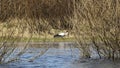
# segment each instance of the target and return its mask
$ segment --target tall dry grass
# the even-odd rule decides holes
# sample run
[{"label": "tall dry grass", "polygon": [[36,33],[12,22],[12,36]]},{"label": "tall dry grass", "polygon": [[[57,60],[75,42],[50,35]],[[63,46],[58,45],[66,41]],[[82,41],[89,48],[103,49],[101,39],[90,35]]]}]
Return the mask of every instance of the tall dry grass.
[{"label": "tall dry grass", "polygon": [[[39,34],[43,32],[45,33],[45,38],[47,38],[46,35],[47,35],[46,31],[50,31],[52,29],[58,29],[62,30],[66,29],[71,30],[73,28],[72,24],[73,23],[69,21],[69,17],[72,17],[73,11],[74,9],[72,0],[71,1],[67,0],[46,0],[48,1],[42,0],[0,0],[0,34],[0,39],[1,47],[0,61],[1,63],[6,61],[6,60],[16,49],[19,45],[18,45],[21,41],[24,37],[28,37],[28,42],[27,40],[26,44],[22,45],[23,47],[15,57],[15,58],[23,54],[28,46],[29,43],[28,43],[33,36],[34,35],[38,35],[39,38]],[[8,47],[8,46],[12,47],[12,49]],[[14,60],[12,59],[8,60],[10,61]],[[16,44],[17,42],[18,44]]]},{"label": "tall dry grass", "polygon": [[101,59],[101,56],[103,56],[107,58],[113,59],[120,58],[120,48],[119,50],[120,42],[120,30],[119,32],[120,28],[120,1],[118,0],[102,0],[98,1],[94,0],[81,0],[75,4],[76,9],[75,10],[74,16],[75,22],[74,20],[75,25],[75,29],[76,35],[75,33],[76,38],[78,41],[78,42],[81,46],[84,52],[87,52],[82,55],[88,57],[90,57],[91,56],[89,52],[90,52],[89,50],[89,46],[87,45],[83,45],[80,43],[91,43],[95,44],[93,46],[97,51]]},{"label": "tall dry grass", "polygon": [[[5,55],[6,57],[7,53],[11,54],[14,50],[17,47],[13,45],[16,42],[20,42],[21,40],[25,35],[31,38],[34,35],[42,33],[40,32],[45,32],[50,30],[51,29],[58,29],[63,30],[65,29],[73,32],[78,44],[79,44],[78,48],[82,50],[83,54],[83,57],[91,57],[90,51],[90,47],[92,47],[87,43],[91,43],[95,45],[92,45],[93,48],[96,49],[100,57],[102,56],[115,59],[116,58],[120,58],[120,30],[119,32],[120,26],[120,1],[118,0],[99,0],[101,1],[95,0],[0,0],[0,25],[4,27],[0,27],[0,32],[1,40],[0,38],[1,44],[1,48],[2,52],[0,56],[0,62],[2,62]],[[6,49],[8,45],[7,43],[10,39],[11,40],[10,45],[13,46],[13,50]],[[27,44],[26,46],[22,49],[26,49]],[[24,52],[20,52],[21,55]],[[103,43],[102,44],[102,45],[99,44]]]}]

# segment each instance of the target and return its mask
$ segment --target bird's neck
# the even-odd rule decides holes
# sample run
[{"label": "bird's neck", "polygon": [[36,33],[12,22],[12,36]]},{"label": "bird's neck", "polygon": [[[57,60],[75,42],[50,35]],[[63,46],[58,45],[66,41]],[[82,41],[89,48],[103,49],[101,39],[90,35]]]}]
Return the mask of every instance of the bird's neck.
[{"label": "bird's neck", "polygon": [[68,32],[66,32],[65,35],[68,35]]}]

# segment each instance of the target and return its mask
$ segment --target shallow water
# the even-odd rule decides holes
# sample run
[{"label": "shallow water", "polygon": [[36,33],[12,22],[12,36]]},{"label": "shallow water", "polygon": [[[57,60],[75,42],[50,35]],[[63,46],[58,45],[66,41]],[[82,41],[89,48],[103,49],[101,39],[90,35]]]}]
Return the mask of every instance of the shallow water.
[{"label": "shallow water", "polygon": [[[27,49],[27,51],[19,57],[21,59],[7,64],[2,64],[1,63],[0,68],[120,68],[120,63],[119,61],[113,62],[114,61],[99,59],[101,60],[95,59],[85,59],[81,58],[80,52],[79,49],[74,47],[76,45],[74,45],[70,43],[61,42],[54,45],[54,46],[50,48],[42,55],[37,56],[39,53],[43,51],[44,53],[45,49],[45,48],[38,47],[36,48],[35,44],[33,48],[33,46]],[[94,52],[90,54],[93,54],[92,58],[93,57],[98,57],[98,55]],[[31,59],[36,56],[38,57],[34,58],[35,59],[31,61],[30,59]]]}]

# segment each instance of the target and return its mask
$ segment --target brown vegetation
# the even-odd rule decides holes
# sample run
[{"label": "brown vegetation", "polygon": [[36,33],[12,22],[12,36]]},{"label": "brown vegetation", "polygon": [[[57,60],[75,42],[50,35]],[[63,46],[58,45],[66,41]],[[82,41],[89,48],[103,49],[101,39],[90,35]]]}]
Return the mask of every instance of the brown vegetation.
[{"label": "brown vegetation", "polygon": [[[104,55],[106,57],[115,59],[116,58],[120,58],[120,48],[119,50],[120,46],[120,30],[119,32],[120,28],[120,1],[118,0],[99,0],[101,1],[95,0],[80,0],[77,4],[76,2],[76,7],[74,17],[77,20],[73,22],[77,23],[75,25],[75,29],[77,33],[76,35],[79,43],[81,44],[81,46],[85,53],[83,54],[87,57],[90,57],[89,49],[88,45],[82,45],[82,43],[86,43],[87,42],[88,44],[88,40],[94,44],[93,48],[94,47],[97,50],[100,57]],[[102,45],[100,45],[98,44],[102,43]],[[82,35],[82,37],[80,36],[78,35]]]},{"label": "brown vegetation", "polygon": [[[120,58],[120,1],[118,0],[0,0],[0,24],[3,25],[4,25],[4,27],[0,27],[0,34],[1,38],[0,40],[4,41],[6,42],[2,42],[1,47],[6,45],[7,39],[13,39],[13,36],[16,36],[13,41],[12,43],[17,42],[15,41],[20,41],[25,34],[27,30],[29,34],[30,32],[30,36],[28,37],[32,37],[34,33],[35,34],[39,34],[42,32],[50,31],[50,29],[58,29],[62,30],[66,29],[71,31],[74,32],[75,37],[79,45],[78,47],[83,50],[83,57],[90,57],[89,48],[90,46],[87,44],[85,43],[91,43],[95,44],[92,47],[96,49],[100,57],[104,55],[105,57],[110,58]],[[1,54],[0,56],[2,57],[6,54]],[[99,45],[99,43],[101,43],[104,45]],[[1,60],[3,58],[0,58],[0,62]]]}]

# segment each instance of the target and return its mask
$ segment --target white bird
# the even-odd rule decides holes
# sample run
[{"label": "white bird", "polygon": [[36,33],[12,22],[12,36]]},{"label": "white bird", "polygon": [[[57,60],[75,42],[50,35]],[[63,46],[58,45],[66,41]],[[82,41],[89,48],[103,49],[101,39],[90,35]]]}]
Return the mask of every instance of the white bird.
[{"label": "white bird", "polygon": [[67,35],[68,35],[68,31],[64,32],[62,32],[54,35],[54,38],[59,37],[63,37]]}]

